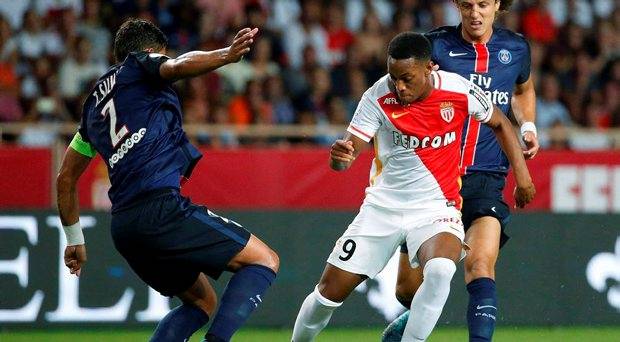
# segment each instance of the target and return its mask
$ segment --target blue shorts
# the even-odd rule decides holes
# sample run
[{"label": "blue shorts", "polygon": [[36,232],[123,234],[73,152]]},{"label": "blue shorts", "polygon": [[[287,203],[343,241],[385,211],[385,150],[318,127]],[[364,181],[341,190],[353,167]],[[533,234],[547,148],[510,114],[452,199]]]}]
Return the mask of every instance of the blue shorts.
[{"label": "blue shorts", "polygon": [[[511,217],[509,207],[503,200],[503,191],[506,181],[505,176],[501,174],[482,172],[476,172],[462,177],[462,186],[460,193],[463,198],[462,215],[462,220],[466,232],[474,221],[481,217],[489,216],[494,217],[499,221],[501,227],[501,231],[499,247],[502,248],[509,238],[505,231]],[[407,253],[406,246],[401,245],[401,253]]]},{"label": "blue shorts", "polygon": [[250,237],[250,232],[235,222],[214,214],[205,207],[193,204],[176,189],[158,189],[139,196],[140,200],[113,214],[111,224],[112,239],[116,248],[139,277],[150,286],[165,296],[174,296],[188,289],[196,280],[201,271],[216,280],[226,268],[230,260],[244,248]]}]

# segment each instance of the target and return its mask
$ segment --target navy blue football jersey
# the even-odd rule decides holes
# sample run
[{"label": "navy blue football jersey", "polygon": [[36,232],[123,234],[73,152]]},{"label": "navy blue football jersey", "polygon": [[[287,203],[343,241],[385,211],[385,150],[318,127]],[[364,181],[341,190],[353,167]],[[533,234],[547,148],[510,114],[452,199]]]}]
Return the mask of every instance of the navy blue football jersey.
[{"label": "navy blue football jersey", "polygon": [[123,62],[114,66],[98,80],[83,107],[82,119],[79,132],[83,140],[92,146],[101,156],[107,165],[111,184],[109,192],[113,212],[126,206],[138,195],[150,190],[169,187],[179,188],[182,174],[188,177],[201,155],[189,142],[182,128],[182,114],[180,102],[169,81],[162,79],[159,72],[160,65],[169,58],[159,54],[140,52],[129,54]]},{"label": "navy blue football jersey", "polygon": [[[432,42],[432,60],[443,70],[456,73],[478,85],[505,114],[509,115],[511,99],[515,84],[522,84],[529,79],[531,62],[529,45],[523,36],[506,29],[498,27],[493,27],[493,33],[488,43],[484,44],[473,44],[466,41],[461,35],[461,25],[442,27],[427,33],[426,37]],[[462,173],[469,173],[479,171],[507,174],[509,167],[509,161],[497,141],[491,128],[471,119],[465,124],[462,136],[462,152],[460,164]]]}]

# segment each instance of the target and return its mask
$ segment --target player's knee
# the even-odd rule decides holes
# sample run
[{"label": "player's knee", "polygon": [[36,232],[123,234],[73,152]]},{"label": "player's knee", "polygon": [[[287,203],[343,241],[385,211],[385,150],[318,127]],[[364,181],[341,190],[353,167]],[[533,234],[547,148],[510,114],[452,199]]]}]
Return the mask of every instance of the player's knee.
[{"label": "player's knee", "polygon": [[271,269],[272,270],[276,273],[279,271],[280,262],[278,254],[270,248],[267,248],[262,254],[261,260],[256,263]]},{"label": "player's knee", "polygon": [[452,260],[445,258],[438,257],[440,258],[434,258],[425,263],[423,274],[424,272],[424,281],[428,281],[431,286],[439,286],[443,284],[448,283],[449,284],[456,270],[456,264]]},{"label": "player's knee", "polygon": [[494,278],[494,272],[495,264],[491,261],[487,260],[487,258],[480,257],[475,259],[466,260],[464,268],[465,274],[467,278],[476,279],[481,277],[485,277]]},{"label": "player's knee", "polygon": [[207,297],[194,300],[192,304],[197,307],[204,311],[209,317],[213,317],[213,315],[217,306],[217,297],[215,296],[207,296]]},{"label": "player's knee", "polygon": [[413,296],[413,294],[408,293],[408,292],[403,286],[397,285],[396,287],[395,296],[399,303],[405,307],[406,308],[410,308]]}]

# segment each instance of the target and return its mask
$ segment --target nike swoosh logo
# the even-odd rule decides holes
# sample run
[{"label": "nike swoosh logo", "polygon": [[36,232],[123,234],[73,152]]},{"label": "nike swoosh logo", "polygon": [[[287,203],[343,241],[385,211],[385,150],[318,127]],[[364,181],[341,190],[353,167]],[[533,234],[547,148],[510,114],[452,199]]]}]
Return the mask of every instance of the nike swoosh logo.
[{"label": "nike swoosh logo", "polygon": [[398,113],[392,112],[391,116],[392,116],[393,119],[397,119],[401,117],[410,114],[407,112],[402,112]]},{"label": "nike swoosh logo", "polygon": [[452,51],[450,51],[449,54],[450,57],[455,57],[460,56],[467,55],[466,51],[465,53],[455,53]]},{"label": "nike swoosh logo", "polygon": [[496,207],[495,206],[490,209],[494,212],[497,213],[496,211]]},{"label": "nike swoosh logo", "polygon": [[491,305],[486,305],[480,306],[482,305],[477,305],[476,308],[477,310],[485,308],[492,308],[496,310],[497,310],[497,308]]}]

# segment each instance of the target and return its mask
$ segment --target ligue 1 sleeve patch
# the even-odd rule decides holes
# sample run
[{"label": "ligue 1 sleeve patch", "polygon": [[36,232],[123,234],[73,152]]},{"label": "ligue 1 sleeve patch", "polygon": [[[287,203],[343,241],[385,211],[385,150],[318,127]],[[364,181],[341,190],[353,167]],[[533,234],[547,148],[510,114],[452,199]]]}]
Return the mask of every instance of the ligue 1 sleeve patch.
[{"label": "ligue 1 sleeve patch", "polygon": [[480,104],[486,113],[490,110],[491,106],[486,96],[479,87],[470,87],[469,92],[469,94],[473,96]]}]

